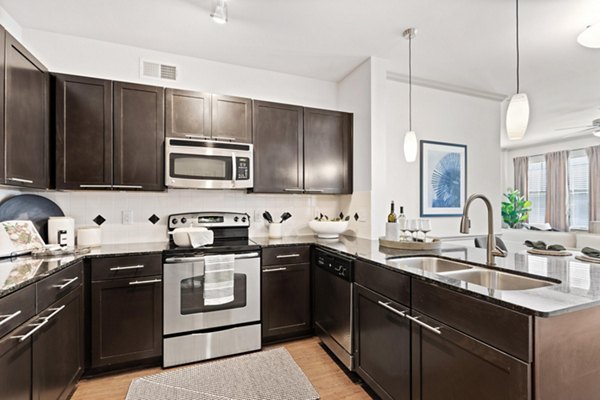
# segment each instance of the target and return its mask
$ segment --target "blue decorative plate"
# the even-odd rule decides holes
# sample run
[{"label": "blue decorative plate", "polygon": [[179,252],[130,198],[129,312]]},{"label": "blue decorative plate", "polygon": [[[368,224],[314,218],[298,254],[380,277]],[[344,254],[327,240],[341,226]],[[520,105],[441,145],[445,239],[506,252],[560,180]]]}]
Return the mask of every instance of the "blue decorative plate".
[{"label": "blue decorative plate", "polygon": [[32,221],[43,240],[47,243],[47,226],[49,217],[60,216],[64,216],[62,209],[50,199],[38,195],[30,194],[23,194],[8,198],[0,202],[0,221],[17,220],[28,220]]}]

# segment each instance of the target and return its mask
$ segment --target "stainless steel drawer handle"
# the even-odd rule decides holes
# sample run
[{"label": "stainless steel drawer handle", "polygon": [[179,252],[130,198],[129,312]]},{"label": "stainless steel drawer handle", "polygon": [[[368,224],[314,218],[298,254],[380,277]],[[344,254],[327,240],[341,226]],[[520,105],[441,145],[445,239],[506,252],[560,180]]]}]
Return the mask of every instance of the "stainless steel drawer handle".
[{"label": "stainless steel drawer handle", "polygon": [[42,322],[38,323],[30,324],[30,326],[35,328],[24,335],[11,336],[11,339],[19,339],[19,342],[23,342],[30,337],[48,323],[50,320],[52,318],[66,307],[65,305],[60,306],[62,307],[54,308],[49,309],[53,311],[49,316],[45,317],[41,317]]},{"label": "stainless steel drawer handle", "polygon": [[139,281],[135,281],[129,282],[129,285],[140,285],[158,283],[163,281],[160,279],[153,279],[151,280]]},{"label": "stainless steel drawer handle", "polygon": [[326,191],[322,189],[306,189],[306,192],[319,193],[323,193]]},{"label": "stainless steel drawer handle", "polygon": [[407,317],[406,312],[397,310],[394,308],[390,306],[390,302],[386,302],[378,301],[378,304],[385,308],[402,317]]},{"label": "stainless steel drawer handle", "polygon": [[114,188],[121,189],[143,189],[143,186],[139,185],[113,185]]},{"label": "stainless steel drawer handle", "polygon": [[300,257],[300,254],[294,253],[295,254],[278,255],[275,257],[279,259],[289,258],[293,258]]},{"label": "stainless steel drawer handle", "polygon": [[[199,256],[197,257],[175,257],[169,258],[164,261],[167,263],[190,263],[204,261],[205,257],[203,256]],[[259,253],[255,252],[250,253],[234,254],[236,260],[242,259],[255,258],[259,257]]]},{"label": "stainless steel drawer handle", "polygon": [[0,326],[6,323],[12,319],[16,317],[21,314],[21,310],[19,310],[12,314],[8,315],[0,315],[0,318],[3,318],[1,322],[0,320]]},{"label": "stainless steel drawer handle", "polygon": [[74,277],[74,278],[66,280],[66,281],[64,284],[60,285],[53,285],[52,287],[56,288],[59,290],[61,290],[65,288],[71,284],[78,280],[78,277]]},{"label": "stainless steel drawer handle", "polygon": [[304,189],[296,188],[285,188],[284,191],[287,192],[304,192]]},{"label": "stainless steel drawer handle", "polygon": [[433,327],[419,320],[419,317],[414,317],[406,314],[406,318],[416,323],[424,328],[437,334],[442,334],[440,327]]},{"label": "stainless steel drawer handle", "polygon": [[80,184],[79,187],[82,188],[88,188],[92,189],[97,188],[111,188],[112,186],[113,185],[109,185],[97,184],[99,185],[93,184]]},{"label": "stainless steel drawer handle", "polygon": [[34,182],[32,180],[19,178],[13,177],[9,178],[7,178],[7,180],[15,182],[24,183],[33,184]]},{"label": "stainless steel drawer handle", "polygon": [[114,267],[110,268],[110,271],[115,271],[130,270],[141,269],[145,267],[144,265],[132,265],[132,266]]},{"label": "stainless steel drawer handle", "polygon": [[282,268],[278,268],[266,269],[262,271],[264,272],[274,272],[285,271],[288,269],[285,267],[280,267]]}]

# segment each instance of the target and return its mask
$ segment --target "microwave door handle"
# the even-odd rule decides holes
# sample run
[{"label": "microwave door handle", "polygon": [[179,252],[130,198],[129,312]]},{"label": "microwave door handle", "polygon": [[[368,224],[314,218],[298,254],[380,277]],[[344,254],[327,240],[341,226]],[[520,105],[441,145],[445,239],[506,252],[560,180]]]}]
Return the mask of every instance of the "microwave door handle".
[{"label": "microwave door handle", "polygon": [[231,156],[232,158],[232,181],[234,187],[236,184],[237,172],[236,157],[235,153],[232,152]]}]

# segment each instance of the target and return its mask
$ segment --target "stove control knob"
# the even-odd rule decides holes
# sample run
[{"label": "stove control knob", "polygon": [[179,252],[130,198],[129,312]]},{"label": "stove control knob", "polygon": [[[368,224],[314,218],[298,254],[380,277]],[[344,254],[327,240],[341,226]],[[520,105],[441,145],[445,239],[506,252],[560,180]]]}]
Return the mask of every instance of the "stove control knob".
[{"label": "stove control knob", "polygon": [[188,220],[184,217],[182,218],[181,219],[181,223],[185,224],[187,221]]},{"label": "stove control knob", "polygon": [[242,222],[246,223],[244,222],[246,222],[246,217],[242,217]]},{"label": "stove control knob", "polygon": [[171,221],[171,223],[175,225],[176,224],[178,223],[178,219],[177,218],[173,218]]},{"label": "stove control knob", "polygon": [[238,222],[239,221],[239,217],[236,216],[233,218],[234,222]]}]

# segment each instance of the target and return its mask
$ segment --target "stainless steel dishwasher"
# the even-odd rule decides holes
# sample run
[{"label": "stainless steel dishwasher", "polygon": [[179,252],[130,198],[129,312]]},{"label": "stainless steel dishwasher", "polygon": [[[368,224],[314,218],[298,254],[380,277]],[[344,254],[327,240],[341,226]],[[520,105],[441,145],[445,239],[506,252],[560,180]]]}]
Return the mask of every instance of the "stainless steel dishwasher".
[{"label": "stainless steel dishwasher", "polygon": [[316,249],[314,254],[315,316],[315,324],[316,332],[323,344],[350,370],[354,369],[353,354],[352,325],[353,289],[352,284],[354,259],[320,249]]}]

